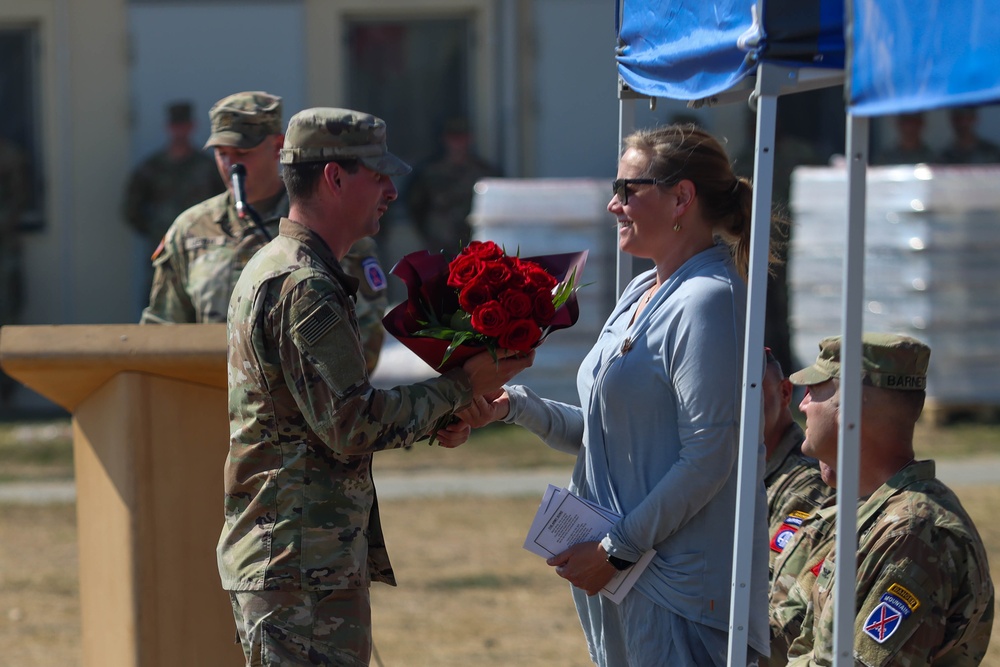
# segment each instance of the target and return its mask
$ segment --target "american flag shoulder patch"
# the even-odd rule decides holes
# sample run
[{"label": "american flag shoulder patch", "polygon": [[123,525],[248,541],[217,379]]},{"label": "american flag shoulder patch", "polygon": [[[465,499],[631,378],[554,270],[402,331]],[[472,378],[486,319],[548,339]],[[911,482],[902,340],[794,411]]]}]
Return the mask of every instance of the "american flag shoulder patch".
[{"label": "american flag shoulder patch", "polygon": [[342,319],[329,302],[325,302],[320,304],[294,327],[304,342],[309,345],[314,345],[333,329]]}]

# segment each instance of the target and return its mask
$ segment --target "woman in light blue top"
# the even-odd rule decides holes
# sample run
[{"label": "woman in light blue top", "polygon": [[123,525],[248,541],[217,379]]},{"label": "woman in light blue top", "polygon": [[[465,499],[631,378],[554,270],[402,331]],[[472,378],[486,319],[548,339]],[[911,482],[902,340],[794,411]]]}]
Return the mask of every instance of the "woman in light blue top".
[{"label": "woman in light blue top", "polygon": [[[675,125],[636,132],[627,138],[608,208],[617,218],[621,250],[653,261],[656,268],[638,276],[628,285],[578,372],[579,407],[540,398],[524,386],[509,386],[494,400],[479,398],[464,418],[475,427],[500,419],[527,427],[552,447],[578,456],[570,489],[585,498],[617,511],[623,517],[602,541],[579,543],[547,561],[573,585],[572,592],[594,663],[603,667],[726,665],[737,484],[741,379],[752,190],[748,181],[735,177],[724,149],[713,137],[692,125]],[[768,653],[766,505],[760,480],[754,530],[761,549],[752,566],[748,664]],[[625,569],[652,548],[657,554],[619,606],[597,594],[618,569]],[[763,444],[759,445],[759,471],[764,471]]]}]

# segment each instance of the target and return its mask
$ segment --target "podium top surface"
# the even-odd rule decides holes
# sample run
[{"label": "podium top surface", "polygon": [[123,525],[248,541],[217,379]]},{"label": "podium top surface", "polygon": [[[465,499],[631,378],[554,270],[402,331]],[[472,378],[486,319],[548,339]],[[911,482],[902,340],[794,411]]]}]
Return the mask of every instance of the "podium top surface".
[{"label": "podium top surface", "polygon": [[227,384],[226,353],[226,324],[139,325],[135,324],[114,324],[110,325],[59,325],[5,326],[0,329],[0,364],[5,372],[30,388],[71,412],[95,390],[117,374],[123,372],[144,373],[224,389]]}]

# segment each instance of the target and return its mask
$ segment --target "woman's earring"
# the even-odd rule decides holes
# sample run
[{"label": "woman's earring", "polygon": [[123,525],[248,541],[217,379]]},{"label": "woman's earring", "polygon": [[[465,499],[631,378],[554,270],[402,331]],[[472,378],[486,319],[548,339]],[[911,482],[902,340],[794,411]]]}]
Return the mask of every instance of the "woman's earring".
[{"label": "woman's earring", "polygon": [[679,222],[676,222],[673,227],[673,229],[675,232],[679,232],[682,228]]}]

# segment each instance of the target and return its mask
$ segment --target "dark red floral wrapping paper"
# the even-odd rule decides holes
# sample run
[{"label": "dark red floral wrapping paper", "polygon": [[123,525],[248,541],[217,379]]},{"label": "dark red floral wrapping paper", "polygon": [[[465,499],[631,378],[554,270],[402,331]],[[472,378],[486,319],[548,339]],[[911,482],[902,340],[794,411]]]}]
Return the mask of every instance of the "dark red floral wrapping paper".
[{"label": "dark red floral wrapping paper", "polygon": [[[451,340],[416,333],[434,328],[430,318],[440,323],[450,322],[454,316],[469,313],[460,303],[460,289],[448,284],[453,268],[466,279],[479,285],[463,291],[464,306],[474,306],[492,298],[480,286],[489,286],[499,268],[492,266],[486,272],[482,264],[471,267],[461,267],[463,255],[500,248],[491,242],[474,242],[451,261],[444,254],[419,251],[404,256],[389,272],[406,283],[407,299],[390,310],[382,320],[386,330],[432,368],[442,373],[462,365],[467,359],[492,347],[496,349],[501,341],[512,343],[512,349],[538,347],[551,332],[572,326],[579,318],[579,308],[575,291],[587,259],[588,251],[519,258],[504,257],[523,267],[523,263],[535,263],[549,276],[537,276],[545,286],[549,279],[561,287],[570,286],[568,298],[552,312],[545,313],[545,304],[538,304],[534,320],[542,324],[540,332],[529,332],[530,326],[504,320],[507,315],[497,310],[509,310],[498,305],[503,299],[494,295],[492,301],[485,309],[476,311],[480,328],[493,322],[492,316],[498,317],[489,342],[464,342],[447,355]],[[524,308],[523,294],[504,294],[506,304],[517,310]],[[524,273],[534,272],[534,267],[527,267]]]}]

